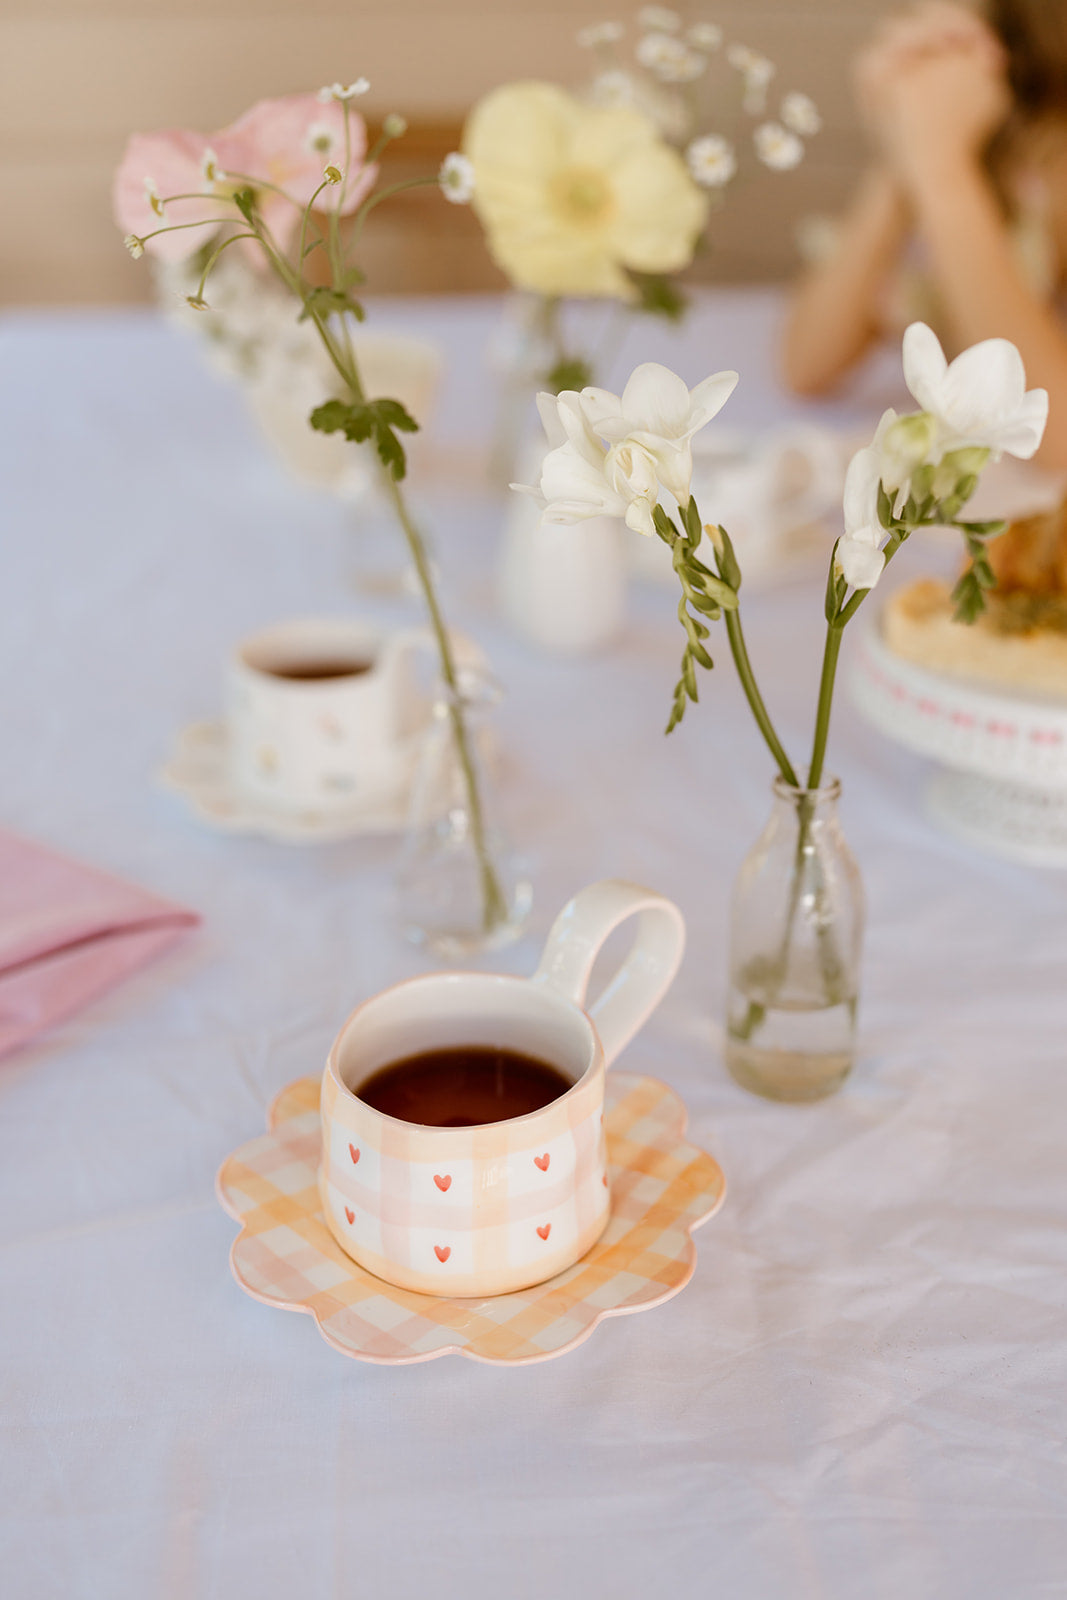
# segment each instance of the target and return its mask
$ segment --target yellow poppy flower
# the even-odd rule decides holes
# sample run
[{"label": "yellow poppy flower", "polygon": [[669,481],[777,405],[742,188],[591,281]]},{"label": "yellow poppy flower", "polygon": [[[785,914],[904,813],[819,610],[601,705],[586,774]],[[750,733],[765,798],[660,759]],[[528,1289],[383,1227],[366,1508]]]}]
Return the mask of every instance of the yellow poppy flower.
[{"label": "yellow poppy flower", "polygon": [[473,109],[465,130],[462,148],[474,167],[474,207],[486,231],[490,253],[515,286],[544,294],[635,298],[635,291],[625,269],[647,273],[674,272],[688,265],[708,214],[708,200],[692,181],[680,156],[662,140],[652,120],[633,107],[591,107],[551,83],[523,82],[495,89]]}]

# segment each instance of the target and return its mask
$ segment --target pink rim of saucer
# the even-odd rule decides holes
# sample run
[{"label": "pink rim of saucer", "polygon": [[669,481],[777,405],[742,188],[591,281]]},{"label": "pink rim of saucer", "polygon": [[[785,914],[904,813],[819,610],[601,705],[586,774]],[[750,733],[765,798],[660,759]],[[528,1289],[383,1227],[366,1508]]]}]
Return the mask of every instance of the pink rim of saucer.
[{"label": "pink rim of saucer", "polygon": [[247,1293],[266,1304],[313,1314],[324,1339],[348,1357],[379,1364],[412,1364],[452,1353],[492,1364],[530,1364],[559,1356],[581,1344],[604,1318],[647,1310],[673,1297],[691,1280],[697,1260],[691,1233],[718,1212],[725,1196],[725,1177],[713,1157],[683,1139],[687,1111],[678,1096],[659,1080],[612,1070],[606,1079],[605,1118],[612,1197],[611,1217],[603,1236],[581,1260],[554,1278],[530,1288],[482,1300],[439,1297],[393,1287],[358,1266],[337,1246],[324,1221],[317,1180],[321,1136],[318,1078],[301,1078],[280,1092],[269,1110],[269,1133],[240,1147],[221,1165],[216,1184],[220,1204],[243,1226],[230,1255],[232,1274]]}]

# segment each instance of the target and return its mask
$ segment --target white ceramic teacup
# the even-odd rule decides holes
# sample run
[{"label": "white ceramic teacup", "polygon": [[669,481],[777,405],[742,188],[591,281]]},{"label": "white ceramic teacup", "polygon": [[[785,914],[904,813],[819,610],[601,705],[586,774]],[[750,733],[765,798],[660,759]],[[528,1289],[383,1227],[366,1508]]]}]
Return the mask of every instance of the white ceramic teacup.
[{"label": "white ceramic teacup", "polygon": [[[684,947],[684,922],[675,904],[656,894],[621,880],[604,880],[581,891],[562,911],[551,930],[537,972],[529,979],[478,973],[440,973],[405,981],[365,1002],[348,1018],[330,1052],[322,1084],[323,1147],[319,1183],[327,1224],[343,1250],[371,1272],[400,1287],[428,1293],[479,1297],[509,1292],[549,1278],[577,1261],[599,1239],[610,1213],[603,1116],[605,1070],[646,1020],[674,978]],[[548,1061],[571,1085],[558,1098],[525,1116],[472,1126],[426,1126],[388,1116],[359,1099],[360,1088],[383,1066],[422,1052],[466,1045],[510,1049]],[[608,934],[632,916],[638,925],[630,952],[593,1006],[584,1010],[586,988],[595,959]]]},{"label": "white ceramic teacup", "polygon": [[425,629],[390,631],[356,620],[329,618],[286,621],[253,634],[239,645],[229,665],[226,714],[230,773],[235,786],[254,799],[284,811],[336,812],[390,798],[404,782],[411,759],[411,743],[426,716],[426,704],[418,689],[413,659],[428,643]]}]

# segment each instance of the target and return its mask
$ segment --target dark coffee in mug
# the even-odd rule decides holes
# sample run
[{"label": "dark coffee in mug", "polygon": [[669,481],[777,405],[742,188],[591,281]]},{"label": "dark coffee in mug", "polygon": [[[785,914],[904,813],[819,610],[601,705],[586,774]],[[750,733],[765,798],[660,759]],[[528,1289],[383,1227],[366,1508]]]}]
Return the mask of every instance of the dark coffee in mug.
[{"label": "dark coffee in mug", "polygon": [[505,1047],[461,1046],[421,1052],[382,1066],[354,1091],[360,1100],[380,1112],[408,1123],[441,1127],[465,1127],[499,1122],[531,1113],[559,1098],[572,1087],[572,1080],[551,1063]]},{"label": "dark coffee in mug", "polygon": [[270,676],[292,681],[321,681],[352,677],[364,674],[372,669],[374,662],[363,660],[326,659],[322,658],[273,665],[263,668]]}]

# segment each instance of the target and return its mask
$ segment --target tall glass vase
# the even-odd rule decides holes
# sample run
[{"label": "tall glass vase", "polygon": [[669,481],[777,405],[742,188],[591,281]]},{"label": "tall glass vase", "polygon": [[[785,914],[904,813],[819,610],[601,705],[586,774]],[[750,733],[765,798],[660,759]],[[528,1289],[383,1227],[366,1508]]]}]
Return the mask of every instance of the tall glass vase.
[{"label": "tall glass vase", "polygon": [[[440,685],[415,778],[407,835],[396,877],[398,915],[405,938],[447,961],[466,960],[507,945],[520,936],[532,904],[532,888],[524,866],[499,823],[495,783],[495,746],[491,720],[501,698],[498,685],[482,671],[461,668],[455,693]],[[459,708],[467,735],[461,748],[455,735],[455,712]]]},{"label": "tall glass vase", "polygon": [[778,777],[770,819],[741,867],[732,895],[726,1061],[733,1078],[749,1090],[775,1100],[808,1101],[824,1097],[840,1087],[853,1065],[864,912],[860,872],[841,830],[838,815],[839,781],[829,780],[817,790],[797,789]]}]

